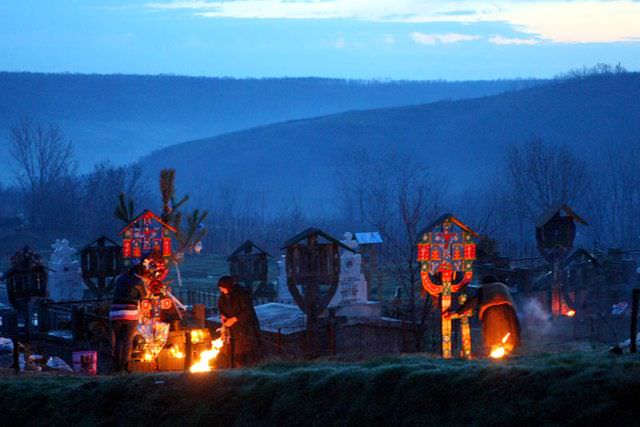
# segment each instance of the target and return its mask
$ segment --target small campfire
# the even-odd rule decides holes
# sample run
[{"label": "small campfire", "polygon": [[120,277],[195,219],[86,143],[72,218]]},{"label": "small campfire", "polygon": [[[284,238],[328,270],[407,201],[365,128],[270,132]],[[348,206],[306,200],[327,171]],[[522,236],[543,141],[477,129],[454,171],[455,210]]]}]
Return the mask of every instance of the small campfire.
[{"label": "small campfire", "polygon": [[570,317],[570,318],[575,317],[576,313],[577,312],[573,309],[569,309],[565,314],[565,316]]},{"label": "small campfire", "polygon": [[499,344],[493,348],[492,349],[490,353],[490,357],[496,359],[500,359],[504,357],[508,352],[508,351],[505,346],[511,334],[512,333],[507,333],[502,339],[500,344]]},{"label": "small campfire", "polygon": [[211,349],[203,351],[199,354],[199,360],[190,366],[189,370],[191,373],[208,372],[212,371],[211,363],[217,356],[224,345],[224,341],[221,337],[212,341],[211,342]]}]

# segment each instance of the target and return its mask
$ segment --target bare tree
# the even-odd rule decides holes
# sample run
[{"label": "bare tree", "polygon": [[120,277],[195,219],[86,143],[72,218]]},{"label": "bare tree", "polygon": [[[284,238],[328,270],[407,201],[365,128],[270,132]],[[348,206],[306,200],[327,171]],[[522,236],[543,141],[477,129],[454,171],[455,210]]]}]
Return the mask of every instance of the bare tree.
[{"label": "bare tree", "polygon": [[416,308],[420,299],[418,292],[420,288],[419,265],[417,261],[417,244],[420,232],[443,211],[443,202],[446,189],[443,182],[433,178],[424,167],[409,155],[394,153],[380,153],[377,157],[365,152],[361,151],[353,154],[348,161],[348,172],[340,181],[340,190],[343,194],[342,200],[354,204],[362,221],[361,226],[372,227],[381,233],[385,242],[382,250],[388,275],[396,279],[405,296],[407,317],[417,326],[416,347],[420,349],[429,303],[424,298],[423,309],[419,318]]},{"label": "bare tree", "polygon": [[523,254],[534,246],[529,244],[533,237],[532,226],[541,214],[550,207],[558,203],[567,203],[579,207],[585,202],[586,192],[590,185],[590,176],[586,162],[574,154],[568,147],[547,145],[538,137],[522,145],[509,147],[506,158],[507,175],[503,181],[503,186],[495,189],[506,194],[503,216],[507,224],[515,225],[517,232],[517,239],[520,243]]},{"label": "bare tree", "polygon": [[637,220],[640,215],[640,171],[637,166],[640,159],[640,145],[618,143],[605,145],[593,166],[595,177],[593,184],[588,193],[588,206],[593,225],[590,229],[594,241],[600,245],[615,246],[627,249],[640,249],[640,225]]},{"label": "bare tree", "polygon": [[150,193],[142,174],[142,169],[139,165],[129,166],[115,166],[104,162],[96,165],[92,172],[82,177],[81,181],[82,185],[82,232],[89,238],[94,238],[100,235],[109,235],[115,232],[119,226],[117,219],[113,216],[113,205],[117,202],[119,194],[128,194],[141,205],[145,205],[150,199]]},{"label": "bare tree", "polygon": [[28,214],[31,222],[35,227],[44,225],[45,213],[51,210],[56,201],[55,196],[68,196],[68,192],[75,169],[72,143],[66,139],[59,127],[53,123],[47,126],[23,118],[18,124],[11,128],[10,137],[11,143],[10,152],[15,162],[15,176],[18,183],[25,193],[28,201]]}]

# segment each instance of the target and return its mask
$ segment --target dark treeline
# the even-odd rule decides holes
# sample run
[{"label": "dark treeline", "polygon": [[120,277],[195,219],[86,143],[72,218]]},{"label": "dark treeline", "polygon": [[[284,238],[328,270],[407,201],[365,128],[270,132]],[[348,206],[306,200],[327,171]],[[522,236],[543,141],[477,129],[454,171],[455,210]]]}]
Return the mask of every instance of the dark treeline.
[{"label": "dark treeline", "polygon": [[92,120],[98,117],[105,120],[149,120],[154,121],[213,120],[222,130],[228,130],[235,121],[242,127],[248,127],[254,122],[272,122],[299,116],[318,115],[351,109],[363,109],[424,103],[436,100],[478,97],[531,86],[543,82],[533,79],[482,81],[410,81],[354,80],[319,78],[277,78],[245,79],[177,76],[167,75],[116,75],[56,74],[0,72],[0,90],[4,95],[0,105],[10,105],[15,113],[47,118],[54,111],[58,119]]}]

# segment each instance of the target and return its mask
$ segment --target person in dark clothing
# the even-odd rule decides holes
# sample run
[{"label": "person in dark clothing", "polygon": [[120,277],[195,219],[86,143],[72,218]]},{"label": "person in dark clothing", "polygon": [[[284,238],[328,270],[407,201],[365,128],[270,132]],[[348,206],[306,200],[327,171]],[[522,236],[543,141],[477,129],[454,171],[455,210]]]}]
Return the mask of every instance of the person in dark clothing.
[{"label": "person in dark clothing", "polygon": [[138,322],[138,302],[147,295],[144,284],[144,267],[142,261],[119,276],[116,281],[109,317],[110,317],[112,332],[112,345],[114,366],[114,371],[119,372],[128,371],[128,363],[130,359],[132,350],[133,342]]},{"label": "person in dark clothing", "polygon": [[220,294],[218,301],[218,307],[221,317],[222,329],[226,331],[230,339],[227,345],[226,354],[229,360],[228,367],[242,367],[251,366],[257,363],[260,357],[260,333],[259,322],[248,292],[236,284],[231,276],[223,276],[218,283]]},{"label": "person in dark clothing", "polygon": [[444,316],[460,315],[477,307],[478,315],[482,325],[483,340],[487,355],[499,347],[503,348],[505,353],[512,353],[520,346],[520,325],[510,293],[509,288],[492,276],[485,276],[481,282],[481,287],[476,295],[470,298],[456,310],[447,311]]}]

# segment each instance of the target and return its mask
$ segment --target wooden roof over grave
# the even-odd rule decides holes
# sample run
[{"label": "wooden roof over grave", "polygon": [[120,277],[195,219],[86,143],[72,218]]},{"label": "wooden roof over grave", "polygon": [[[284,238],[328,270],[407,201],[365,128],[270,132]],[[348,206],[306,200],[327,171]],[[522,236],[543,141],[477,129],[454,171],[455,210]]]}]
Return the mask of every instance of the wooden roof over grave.
[{"label": "wooden roof over grave", "polygon": [[536,228],[542,228],[557,215],[563,212],[569,217],[573,218],[575,221],[584,225],[589,225],[586,221],[574,212],[569,206],[564,203],[560,203],[553,206],[546,211],[539,219],[536,223]]},{"label": "wooden roof over grave", "polygon": [[565,269],[575,262],[579,261],[581,258],[593,264],[595,266],[600,268],[601,264],[594,254],[582,248],[575,250],[562,264],[560,268]]},{"label": "wooden roof over grave", "polygon": [[114,246],[120,248],[120,244],[105,236],[102,236],[88,244],[85,245],[81,250],[81,251],[94,245],[94,244],[99,245],[104,245],[107,243],[109,243]]},{"label": "wooden roof over grave", "polygon": [[286,249],[286,248],[306,239],[311,236],[315,235],[319,236],[332,243],[336,243],[341,247],[352,252],[356,252],[351,248],[346,245],[339,240],[335,238],[327,233],[317,228],[308,228],[285,242],[283,247],[280,249]]},{"label": "wooden roof over grave", "polygon": [[166,223],[159,217],[150,210],[145,209],[142,213],[135,218],[125,227],[118,233],[119,235],[124,233],[127,230],[135,225],[135,223],[142,219],[150,218],[156,221],[161,224],[161,226],[175,233],[176,229],[170,225]]},{"label": "wooden roof over grave", "polygon": [[239,255],[250,254],[254,254],[258,253],[260,254],[264,254],[269,257],[272,257],[268,252],[262,249],[250,240],[247,240],[241,245],[229,256],[227,260],[229,261],[233,258]]},{"label": "wooden roof over grave", "polygon": [[443,215],[431,223],[418,234],[421,236],[426,233],[430,232],[439,225],[448,220],[453,223],[459,227],[463,230],[471,234],[475,237],[479,237],[479,234],[473,230],[467,225],[453,215],[449,213]]}]

